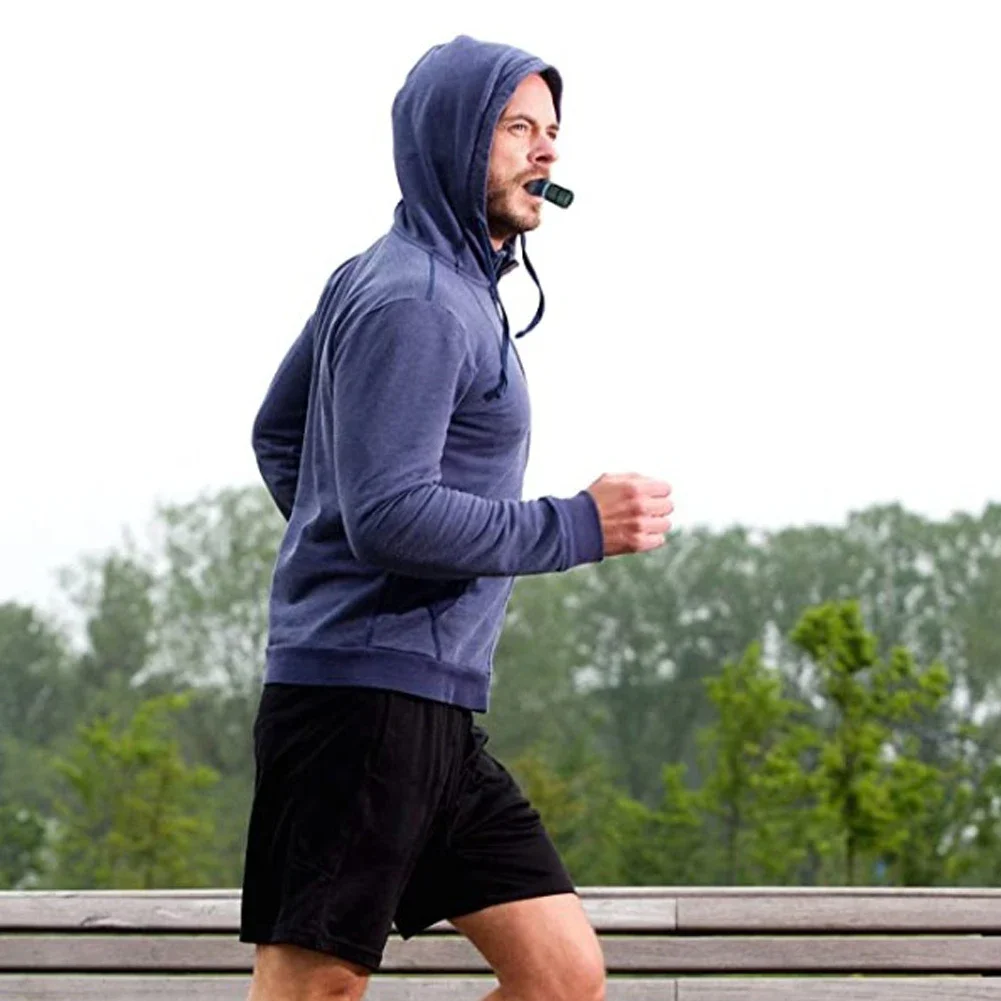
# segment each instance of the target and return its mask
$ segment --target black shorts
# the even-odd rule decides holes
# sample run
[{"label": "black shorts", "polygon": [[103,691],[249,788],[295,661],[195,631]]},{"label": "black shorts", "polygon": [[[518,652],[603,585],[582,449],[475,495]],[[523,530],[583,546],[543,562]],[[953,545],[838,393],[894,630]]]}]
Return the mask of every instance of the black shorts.
[{"label": "black shorts", "polygon": [[265,686],[254,729],[257,774],[244,871],[240,940],[245,942],[292,944],[327,953],[376,971],[393,924],[405,939],[443,919],[458,917],[500,903],[576,890],[540,820],[509,773],[483,748],[487,739],[467,710],[394,692],[373,689],[270,684]]}]

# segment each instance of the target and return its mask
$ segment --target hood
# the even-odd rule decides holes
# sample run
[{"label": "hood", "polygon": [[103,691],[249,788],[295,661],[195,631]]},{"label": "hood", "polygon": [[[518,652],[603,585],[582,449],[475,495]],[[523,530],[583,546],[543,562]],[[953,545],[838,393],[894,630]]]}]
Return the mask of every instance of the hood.
[{"label": "hood", "polygon": [[[488,285],[501,311],[504,329],[501,351],[501,369],[496,394],[504,393],[510,329],[497,290],[498,277],[511,266],[513,247],[509,244],[498,254],[490,243],[486,217],[486,184],[490,151],[495,127],[505,106],[522,80],[535,72],[543,76],[551,89],[558,119],[561,111],[562,81],[557,70],[538,58],[513,47],[460,36],[448,43],[433,47],[414,65],[393,103],[394,160],[402,198],[396,210],[396,227],[473,280]],[[522,234],[522,258],[540,293],[539,309],[530,325],[516,336],[523,336],[543,318],[544,298],[537,276],[528,259]]]}]

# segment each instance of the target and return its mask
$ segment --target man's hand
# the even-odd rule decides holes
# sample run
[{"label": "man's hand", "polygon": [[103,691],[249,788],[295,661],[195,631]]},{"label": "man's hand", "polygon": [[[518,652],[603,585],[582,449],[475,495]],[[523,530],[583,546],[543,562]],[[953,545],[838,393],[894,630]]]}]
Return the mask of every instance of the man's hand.
[{"label": "man's hand", "polygon": [[649,551],[664,544],[666,534],[672,526],[668,517],[673,510],[673,504],[670,499],[671,487],[666,483],[633,473],[625,474],[605,474],[587,488],[597,504],[604,538],[604,556],[614,556]]}]

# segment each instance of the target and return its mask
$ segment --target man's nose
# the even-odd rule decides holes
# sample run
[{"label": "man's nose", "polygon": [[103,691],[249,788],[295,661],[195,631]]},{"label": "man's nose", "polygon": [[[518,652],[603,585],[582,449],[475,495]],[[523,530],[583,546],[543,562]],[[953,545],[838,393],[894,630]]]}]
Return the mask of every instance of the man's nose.
[{"label": "man's nose", "polygon": [[532,162],[543,164],[550,164],[554,163],[558,160],[559,155],[554,142],[546,136],[540,140],[533,150]]}]

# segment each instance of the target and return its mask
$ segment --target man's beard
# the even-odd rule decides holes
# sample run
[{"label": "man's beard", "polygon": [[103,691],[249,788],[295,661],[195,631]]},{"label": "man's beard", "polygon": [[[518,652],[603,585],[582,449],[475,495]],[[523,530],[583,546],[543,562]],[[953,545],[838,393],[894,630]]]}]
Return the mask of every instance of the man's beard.
[{"label": "man's beard", "polygon": [[489,187],[487,195],[487,219],[489,232],[493,238],[505,241],[510,238],[537,228],[541,220],[538,212],[527,209],[520,212],[511,205],[516,191],[520,190],[520,184],[510,184],[505,186]]}]

